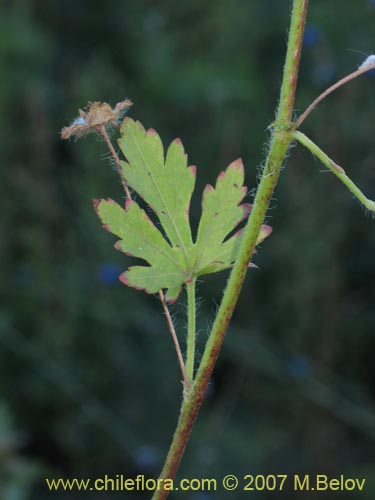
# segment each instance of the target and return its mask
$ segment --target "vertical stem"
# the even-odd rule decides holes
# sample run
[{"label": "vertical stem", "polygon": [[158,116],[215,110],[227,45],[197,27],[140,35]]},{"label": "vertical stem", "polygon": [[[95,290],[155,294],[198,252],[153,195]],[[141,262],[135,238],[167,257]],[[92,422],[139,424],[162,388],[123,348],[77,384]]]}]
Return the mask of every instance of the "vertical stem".
[{"label": "vertical stem", "polygon": [[195,354],[196,326],[196,299],[195,295],[196,287],[196,279],[194,278],[191,282],[187,283],[187,296],[188,318],[187,348],[186,363],[186,369],[188,377],[192,381],[194,378]]},{"label": "vertical stem", "polygon": [[[289,144],[292,139],[292,131],[291,122],[294,105],[299,65],[304,29],[308,6],[308,0],[294,0],[291,21],[285,66],[276,121],[273,130],[265,168],[262,175],[249,219],[244,231],[241,247],[226,288],[205,349],[204,354],[191,390],[183,402],[178,423],[167,458],[160,477],[161,479],[174,478],[183,455],[190,433],[200,409],[207,388],[232,315],[240,293],[250,259],[253,253],[260,230],[270,203]],[[163,500],[168,497],[168,492],[162,489],[154,492],[152,500]]]},{"label": "vertical stem", "polygon": [[277,121],[283,121],[290,125],[294,108],[295,96],[297,85],[301,53],[309,0],[294,0],[288,42],[287,53],[284,68],[283,79],[280,94],[280,98],[277,116]]}]

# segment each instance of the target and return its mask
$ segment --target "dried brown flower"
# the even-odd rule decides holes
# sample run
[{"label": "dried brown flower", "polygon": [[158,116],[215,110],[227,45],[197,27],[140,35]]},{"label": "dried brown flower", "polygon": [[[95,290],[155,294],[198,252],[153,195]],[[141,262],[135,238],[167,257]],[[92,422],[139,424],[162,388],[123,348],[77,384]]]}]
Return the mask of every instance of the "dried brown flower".
[{"label": "dried brown flower", "polygon": [[118,126],[123,116],[126,112],[133,104],[130,100],[127,99],[120,102],[113,108],[107,103],[95,102],[89,104],[85,110],[79,110],[79,116],[70,124],[72,125],[63,128],[60,133],[62,139],[67,139],[74,137],[78,139],[92,132],[98,132],[102,134],[103,129],[105,129],[109,127]]}]

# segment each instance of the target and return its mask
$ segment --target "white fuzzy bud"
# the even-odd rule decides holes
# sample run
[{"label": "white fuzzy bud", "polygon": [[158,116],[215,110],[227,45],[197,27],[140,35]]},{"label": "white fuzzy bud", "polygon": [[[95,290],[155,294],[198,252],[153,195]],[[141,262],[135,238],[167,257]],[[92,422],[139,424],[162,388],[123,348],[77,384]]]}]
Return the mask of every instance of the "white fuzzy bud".
[{"label": "white fuzzy bud", "polygon": [[365,69],[375,65],[375,55],[369,55],[363,62],[359,67],[359,69]]}]

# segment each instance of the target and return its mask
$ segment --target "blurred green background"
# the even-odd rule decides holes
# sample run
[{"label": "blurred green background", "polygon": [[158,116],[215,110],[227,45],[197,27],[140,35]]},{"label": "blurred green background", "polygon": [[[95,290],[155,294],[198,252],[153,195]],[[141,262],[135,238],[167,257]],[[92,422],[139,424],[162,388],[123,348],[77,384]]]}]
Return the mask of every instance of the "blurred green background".
[{"label": "blurred green background", "polygon": [[[114,104],[127,96],[136,103],[130,114],[159,132],[165,144],[181,136],[192,164],[198,164],[197,188],[191,213],[194,228],[200,216],[200,192],[233,158],[243,157],[249,191],[256,186],[257,173],[263,162],[280,83],[291,2],[287,0],[195,0],[181,3],[169,0],[81,1],[3,0],[0,9],[0,151],[1,162],[0,329],[0,498],[6,500],[149,498],[150,494],[48,492],[44,477],[99,477],[116,474],[157,476],[163,462],[178,415],[181,393],[180,373],[158,298],[124,287],[117,278],[131,260],[113,249],[114,238],[102,230],[90,203],[93,198],[110,196],[121,202],[123,193],[102,141],[92,135],[77,143],[60,141],[58,132],[90,101],[101,100]],[[225,474],[316,473],[368,478],[363,498],[374,498],[373,411],[375,225],[345,188],[301,147],[296,148],[282,174],[267,220],[275,229],[254,260],[260,269],[249,273],[206,400],[183,461],[179,477],[220,477]],[[375,1],[311,0],[295,113],[304,109],[323,89],[358,66],[375,47]],[[345,86],[318,107],[302,128],[329,153],[371,198],[375,198],[375,72]],[[200,286],[199,341],[203,345],[228,275],[209,276]],[[170,495],[177,499],[246,498],[250,492],[226,492]],[[185,336],[184,296],[173,309],[182,343]],[[315,498],[313,494],[283,492],[282,497]],[[275,495],[253,492],[251,498],[268,499]],[[338,495],[321,492],[316,497],[324,499]],[[358,492],[343,497],[359,498]]]}]

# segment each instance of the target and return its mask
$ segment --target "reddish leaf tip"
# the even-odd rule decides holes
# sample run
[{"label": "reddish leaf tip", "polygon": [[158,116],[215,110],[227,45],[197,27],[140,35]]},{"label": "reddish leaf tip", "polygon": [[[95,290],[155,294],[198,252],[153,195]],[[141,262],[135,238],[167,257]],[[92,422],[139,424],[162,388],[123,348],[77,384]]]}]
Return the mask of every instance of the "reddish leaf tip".
[{"label": "reddish leaf tip", "polygon": [[179,138],[175,138],[172,142],[172,144],[174,144],[180,148],[186,161],[187,161],[187,154],[185,152],[184,146],[181,139]]},{"label": "reddish leaf tip", "polygon": [[267,225],[262,225],[262,230],[266,232],[267,236],[268,236],[273,232],[273,228],[271,226]]},{"label": "reddish leaf tip", "polygon": [[[124,132],[124,128],[130,123],[134,123],[134,121],[131,117],[127,116],[126,116],[123,121],[120,127],[121,132],[123,133]],[[118,140],[118,142],[120,142],[122,138],[121,136]]]},{"label": "reddish leaf tip", "polygon": [[190,166],[188,168],[191,172],[193,175],[195,179],[196,177],[197,167],[194,165]]},{"label": "reddish leaf tip", "polygon": [[119,280],[124,284],[127,286],[132,286],[129,283],[128,278],[127,280],[126,272],[123,273],[119,275]]},{"label": "reddish leaf tip", "polygon": [[142,123],[138,120],[134,122],[134,120],[132,120],[135,124],[139,130],[145,133],[145,129]]},{"label": "reddish leaf tip", "polygon": [[228,168],[237,170],[242,171],[244,171],[244,167],[243,162],[241,158],[238,158],[229,164]]},{"label": "reddish leaf tip", "polygon": [[150,127],[147,131],[147,135],[149,136],[153,136],[157,135],[157,133],[155,129],[151,128]]},{"label": "reddish leaf tip", "polygon": [[94,199],[92,200],[93,206],[96,212],[98,212],[98,209],[100,204],[102,200],[100,199]]},{"label": "reddish leaf tip", "polygon": [[122,247],[121,246],[121,240],[119,240],[114,244],[114,248],[119,251],[130,257],[135,257],[135,255],[129,252],[124,251]]},{"label": "reddish leaf tip", "polygon": [[127,274],[132,268],[133,267],[129,267],[128,270],[123,273],[119,276],[119,280],[124,284],[139,291],[139,290],[143,290],[143,288],[133,285],[128,279]]},{"label": "reddish leaf tip", "polygon": [[180,286],[177,293],[175,297],[170,298],[168,295],[169,289],[168,291],[165,295],[165,299],[168,304],[174,304],[177,300],[181,292],[182,287]]},{"label": "reddish leaf tip", "polygon": [[121,246],[122,240],[118,240],[114,245],[114,248],[119,251],[126,254],[127,256],[134,257],[134,255],[128,252],[125,252]]}]

